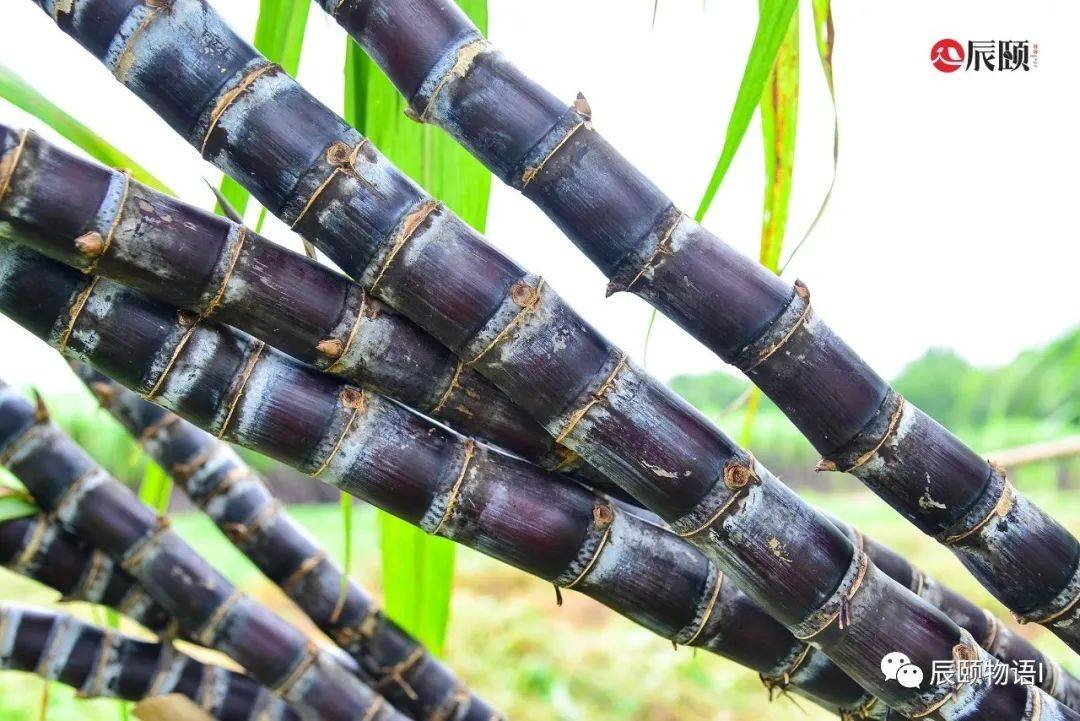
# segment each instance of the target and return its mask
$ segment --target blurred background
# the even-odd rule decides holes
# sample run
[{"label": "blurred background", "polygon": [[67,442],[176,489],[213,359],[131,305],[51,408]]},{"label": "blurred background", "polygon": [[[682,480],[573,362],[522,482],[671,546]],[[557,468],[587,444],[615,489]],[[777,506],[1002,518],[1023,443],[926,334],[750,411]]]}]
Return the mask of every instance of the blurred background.
[{"label": "blurred background", "polygon": [[[833,71],[840,148],[831,199],[821,211],[834,173],[834,104],[819,55],[822,2],[803,2],[782,47],[762,54],[757,4],[688,0],[549,0],[539,3],[494,0],[469,6],[482,9],[491,39],[536,80],[568,101],[583,90],[598,128],[685,209],[703,208],[705,223],[738,248],[810,286],[816,309],[901,392],[986,455],[1008,459],[1014,482],[1075,533],[1080,533],[1080,309],[1076,297],[1080,249],[1075,213],[1080,144],[1075,128],[1080,60],[1072,34],[1080,21],[1080,8],[1047,0],[1025,3],[961,0],[944,5],[919,0],[888,10],[871,3],[832,2]],[[446,593],[410,580],[418,565],[385,541],[392,523],[357,503],[351,512],[351,544],[335,491],[260,457],[247,456],[333,555],[345,553],[353,574],[378,593],[391,573],[397,590],[387,606],[407,619],[446,596],[450,622],[427,639],[472,686],[515,719],[826,719],[832,715],[793,696],[769,697],[754,673],[713,656],[679,649],[573,592],[560,609],[550,586],[469,551],[421,550],[442,556]],[[778,410],[682,331],[627,293],[604,299],[604,278],[529,202],[495,182],[473,221],[495,245],[552,283],[598,328],[704,412],[807,498],[897,549],[917,564],[1007,619],[1007,614],[955,561],[848,476],[812,473],[818,457]],[[132,157],[186,200],[212,209],[219,175],[27,0],[0,8],[0,65]],[[43,393],[55,417],[103,464],[135,488],[156,472],[49,348],[0,317],[0,378]],[[114,702],[76,702],[70,691],[22,676],[1,674],[0,720],[119,718],[128,711]],[[347,85],[345,34],[315,8],[306,23],[297,77],[324,102],[341,111]],[[938,72],[929,62],[930,47],[941,38],[1029,41],[1038,47],[1038,65],[1025,72]],[[180,531],[242,587],[299,623],[304,619],[183,499],[175,495],[169,508]],[[767,82],[799,98],[776,107],[760,103],[761,87],[747,100],[743,78],[749,64],[778,55],[789,64]],[[216,4],[233,26],[251,38],[267,0],[235,0]],[[56,595],[0,569],[0,598],[53,605]],[[1079,674],[1077,657],[1039,627],[1016,629]],[[57,143],[72,145],[28,112],[0,101],[2,122],[31,127]],[[298,239],[271,218],[263,232],[298,250]],[[779,136],[788,146],[779,170],[762,149]],[[245,216],[254,225],[260,212],[252,202]],[[717,183],[718,157],[731,163]],[[782,207],[767,198],[780,187]]]}]

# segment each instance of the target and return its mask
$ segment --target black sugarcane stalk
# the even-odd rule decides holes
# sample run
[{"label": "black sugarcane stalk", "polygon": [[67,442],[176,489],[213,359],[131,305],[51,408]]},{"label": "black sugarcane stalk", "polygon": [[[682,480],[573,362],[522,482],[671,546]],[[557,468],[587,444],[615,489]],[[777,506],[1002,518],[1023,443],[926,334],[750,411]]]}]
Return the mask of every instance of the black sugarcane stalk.
[{"label": "black sugarcane stalk", "polygon": [[345,574],[273,496],[262,480],[227,444],[84,365],[76,365],[76,371],[104,406],[248,558],[310,617],[317,626],[355,659],[367,680],[395,706],[414,719],[451,719],[455,721],[490,721],[499,717],[488,704],[476,696],[445,666],[380,610],[375,600]]},{"label": "black sugarcane stalk", "polygon": [[542,284],[500,254],[381,159],[359,135],[231,32],[204,2],[192,0],[132,4],[131,0],[84,0],[58,12],[59,24],[107,62],[120,79],[211,159],[364,284],[464,357],[562,440],[710,554],[744,591],[802,638],[812,640],[863,685],[906,714],[940,718],[1017,718],[1044,713],[1073,715],[1035,690],[1022,699],[1013,691],[941,682],[926,690],[896,688],[882,679],[874,657],[892,646],[919,645],[911,655],[926,675],[935,661],[981,655],[973,640],[955,624],[882,574],[837,528],[804,504],[753,459],[661,385],[639,372]]},{"label": "black sugarcane stalk", "polygon": [[42,405],[34,406],[8,386],[0,384],[0,461],[18,477],[44,511],[54,515],[67,530],[84,538],[111,556],[147,590],[177,621],[182,632],[205,646],[224,652],[282,698],[305,719],[404,719],[347,668],[355,664],[342,654],[329,655],[299,631],[238,590],[193,550],[188,544],[127,489],[100,468],[50,421]]},{"label": "black sugarcane stalk", "polygon": [[153,600],[141,585],[102,551],[68,532],[46,514],[40,513],[35,516],[9,520],[0,524],[0,564],[14,572],[33,579],[60,592],[64,601],[82,601],[111,607],[163,638],[172,638],[177,630],[169,613]]},{"label": "black sugarcane stalk", "polygon": [[11,603],[1,603],[0,608],[0,669],[28,672],[73,687],[85,698],[112,698],[135,701],[171,694],[182,694],[217,721],[296,721],[299,717],[279,699],[246,675],[190,658],[167,643],[147,642],[86,623],[70,615]]},{"label": "black sugarcane stalk", "polygon": [[[200,258],[225,256],[224,239],[213,245],[199,241],[208,235],[190,233],[191,227],[223,222],[215,218],[206,219],[201,211],[132,183],[121,215],[111,210],[80,218],[79,211],[92,203],[60,203],[55,198],[101,197],[103,205],[110,202],[108,189],[131,181],[57,149],[32,134],[27,137],[19,169],[0,205],[0,215],[19,223],[20,239],[46,254],[76,268],[86,269],[92,261],[96,272],[124,282],[170,304],[189,302],[186,309],[198,312],[203,308],[189,300],[209,293],[172,288],[176,283],[188,288],[193,281],[175,276],[174,267],[189,267]],[[1075,680],[1023,639],[1000,627],[995,620],[973,604],[927,578],[900,557],[870,541],[865,545],[871,559],[895,580],[921,594],[974,636],[992,655],[1006,662],[1032,661],[1046,669],[1042,688],[1066,703],[1080,698]],[[317,292],[282,293],[283,283],[260,283],[258,300],[251,300],[247,288],[256,284],[246,278],[236,299],[224,303],[235,309],[227,315],[232,324],[256,334],[268,327],[281,328],[290,322],[293,297],[308,298]],[[274,249],[275,262],[257,263],[260,278],[282,271],[282,278],[323,274],[342,284],[346,281],[297,254]],[[49,232],[52,228],[39,218],[47,208],[50,222],[61,222],[69,234],[96,225],[106,229],[115,225],[107,256],[82,252],[86,243]],[[155,425],[165,412],[129,392],[120,420],[139,437],[144,425]],[[86,178],[99,178],[96,191],[71,181]],[[240,230],[225,228],[212,237],[223,239]],[[782,677],[762,676],[769,685],[783,684]],[[248,238],[257,253],[263,239]],[[846,527],[844,532],[861,544],[862,538]],[[389,663],[364,664],[369,668],[395,666]],[[264,333],[261,339],[273,343],[272,333]],[[188,426],[182,433],[203,433]],[[326,619],[326,613],[315,612],[315,619]],[[12,143],[20,135],[8,130]],[[177,459],[168,459],[162,464],[168,468]],[[323,588],[337,588],[337,584],[328,582]],[[335,638],[335,629],[323,627]],[[306,557],[298,555],[293,567]],[[116,410],[115,399],[108,406]]]},{"label": "black sugarcane stalk", "polygon": [[815,314],[805,284],[789,284],[727,245],[684,213],[593,128],[589,106],[580,95],[572,107],[560,102],[495,50],[451,0],[318,0],[367,51],[407,99],[414,117],[445,129],[508,184],[524,192],[610,279],[609,293],[628,290],[645,299],[725,360],[745,372],[785,413],[823,456],[819,470],[851,472],[923,531],[949,547],[980,582],[1024,622],[1041,623],[1080,651],[1080,543],[1073,534],[1011,486],[1003,469],[978,456],[950,432],[898,394]]},{"label": "black sugarcane stalk", "polygon": [[39,238],[38,251],[138,289],[162,295],[166,302],[247,330],[257,337],[312,365],[365,385],[443,421],[465,433],[481,436],[547,467],[575,467],[576,457],[564,449],[558,450],[547,433],[474,370],[469,369],[443,345],[341,275],[305,257],[273,243],[237,223],[183,203],[133,180],[129,175],[66,152],[29,131],[21,133],[0,124],[0,134],[19,146],[19,171],[3,193],[0,217],[28,228],[53,230],[58,235]]},{"label": "black sugarcane stalk", "polygon": [[[24,248],[13,247],[5,256],[0,309],[74,358],[87,362],[223,438],[275,456],[433,532],[458,540],[564,587],[578,587],[641,621],[668,628],[669,635],[695,642],[708,630],[753,640],[738,647],[741,654],[760,654],[766,646],[753,625],[727,626],[731,618],[722,612],[723,575],[715,574],[688,594],[685,582],[695,579],[674,574],[686,545],[667,546],[662,529],[611,508],[575,484],[562,483],[534,467],[460,437],[399,406],[321,374],[241,334],[209,323],[186,324],[171,310],[107,280],[88,278]],[[890,628],[915,629],[920,651],[910,654],[920,664],[939,647],[941,634],[948,633],[944,658],[988,659],[968,634],[881,573],[859,553],[859,564],[874,596],[890,600],[890,624],[882,628],[856,623],[865,613],[866,590],[849,600],[846,637],[854,630],[872,634],[869,655],[896,641]],[[1013,687],[949,686],[928,716],[955,719],[1080,718],[1038,690]],[[781,658],[779,671],[790,665],[820,683],[822,667],[808,661],[815,647],[801,643],[804,659]],[[49,288],[49,298],[25,304],[31,288]],[[678,611],[680,597],[703,600]],[[833,533],[851,546],[851,541],[830,525]],[[884,689],[903,702],[906,694]],[[769,543],[773,554],[788,550]]]}]

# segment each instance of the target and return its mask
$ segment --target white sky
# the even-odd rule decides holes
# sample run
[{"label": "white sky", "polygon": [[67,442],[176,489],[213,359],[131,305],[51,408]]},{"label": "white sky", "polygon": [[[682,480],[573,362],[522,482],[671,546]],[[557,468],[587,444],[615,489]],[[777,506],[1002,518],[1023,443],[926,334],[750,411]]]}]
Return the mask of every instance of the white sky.
[{"label": "white sky", "polygon": [[[835,63],[841,120],[841,172],[829,211],[791,269],[811,287],[816,307],[878,370],[891,375],[931,345],[949,345],[980,365],[1006,362],[1021,349],[1050,340],[1080,321],[1076,282],[1080,265],[1076,213],[1080,140],[1076,127],[1080,54],[1074,49],[1080,6],[1053,0],[1017,4],[998,0],[913,1],[900,8],[841,0],[834,3],[838,41]],[[656,28],[650,29],[653,0],[491,0],[491,37],[530,74],[566,100],[582,89],[592,105],[596,125],[685,209],[693,211],[717,156],[755,26],[757,2],[662,0]],[[28,0],[5,0],[0,15],[0,60],[141,162],[192,202],[212,202],[200,178],[219,176]],[[527,200],[496,184],[487,233],[492,242],[553,284],[592,322],[639,359],[649,311],[643,302],[625,294],[604,300],[604,278]],[[828,183],[831,165],[831,114],[806,11],[803,18],[802,97],[789,243],[802,236]],[[724,238],[749,254],[757,254],[763,176],[759,125],[753,124],[706,223]],[[929,66],[929,48],[940,39],[1032,39],[1040,46],[1040,67],[1029,74],[940,73]],[[344,34],[314,7],[299,79],[332,107],[340,108]],[[56,354],[6,320],[0,320],[0,378],[52,387],[70,382]],[[721,368],[723,364],[671,323],[660,319],[649,349],[648,368],[662,377]],[[255,0],[219,0],[218,8],[250,37],[259,3]],[[0,120],[45,128],[0,102]],[[281,225],[267,225],[270,236],[299,247]]]}]

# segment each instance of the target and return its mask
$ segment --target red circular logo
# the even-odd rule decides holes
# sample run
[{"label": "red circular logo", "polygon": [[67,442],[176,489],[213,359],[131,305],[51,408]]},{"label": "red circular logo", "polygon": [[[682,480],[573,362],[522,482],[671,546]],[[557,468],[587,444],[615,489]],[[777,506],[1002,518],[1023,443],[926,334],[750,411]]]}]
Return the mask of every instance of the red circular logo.
[{"label": "red circular logo", "polygon": [[946,73],[956,72],[963,65],[965,58],[965,51],[961,43],[953,39],[941,39],[931,48],[930,59],[933,66],[940,71]]}]

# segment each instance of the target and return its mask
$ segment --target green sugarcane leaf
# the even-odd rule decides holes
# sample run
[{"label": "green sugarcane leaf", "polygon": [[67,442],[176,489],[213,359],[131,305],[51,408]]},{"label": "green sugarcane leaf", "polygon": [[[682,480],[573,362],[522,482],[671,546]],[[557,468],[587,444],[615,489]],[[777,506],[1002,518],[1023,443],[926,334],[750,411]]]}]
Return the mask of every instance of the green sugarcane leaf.
[{"label": "green sugarcane leaf", "polygon": [[788,32],[791,20],[797,7],[797,0],[764,0],[761,4],[759,21],[732,112],[729,118],[723,148],[694,217],[700,222],[710,207],[758,106],[781,45]]},{"label": "green sugarcane leaf", "polygon": [[0,522],[4,522],[35,515],[39,512],[38,508],[29,496],[4,489],[0,497]]},{"label": "green sugarcane leaf", "polygon": [[[406,104],[388,79],[351,39],[346,52],[345,118],[367,137],[395,164],[481,233],[485,226],[491,183],[491,174],[443,131],[430,125],[419,124],[405,117]],[[447,629],[453,580],[455,546],[444,539],[426,536],[422,531],[388,514],[380,513],[381,549],[385,606],[388,614],[437,654],[442,650]],[[487,0],[465,0],[458,3],[484,34],[487,30]]]},{"label": "green sugarcane leaf", "polygon": [[[255,29],[254,46],[272,62],[277,63],[290,75],[295,76],[298,70],[311,2],[307,0],[260,0],[260,9]],[[242,217],[248,205],[250,194],[237,182],[227,175],[222,178],[219,192]],[[215,212],[224,215],[222,205],[215,206]]]},{"label": "green sugarcane leaf", "polygon": [[173,194],[168,187],[135,161],[44,96],[23,79],[5,66],[0,65],[0,96],[15,106],[36,117],[98,161],[111,167],[128,170],[136,180],[166,193]]},{"label": "green sugarcane leaf", "polygon": [[347,493],[342,492],[339,499],[339,504],[342,517],[343,551],[341,562],[342,574],[337,604],[339,608],[344,603],[348,593],[353,557],[353,524],[354,516],[353,497]]},{"label": "green sugarcane leaf", "polygon": [[833,64],[833,57],[835,46],[835,33],[830,0],[813,0],[812,5],[814,20],[816,45],[829,91],[832,106],[833,123],[832,174],[829,185],[813,220],[780,269],[781,274],[785,270],[813,232],[826,210],[831,198],[836,182],[839,153],[839,136],[838,113],[834,81]]},{"label": "green sugarcane leaf", "polygon": [[[774,273],[779,273],[779,263],[786,230],[792,184],[798,110],[799,86],[799,14],[797,10],[791,16],[787,33],[779,48],[760,101],[766,179],[759,251],[759,262]],[[751,445],[753,428],[761,400],[761,391],[755,387],[748,399],[740,439],[742,445]],[[762,14],[767,10],[765,1],[759,3]]]},{"label": "green sugarcane leaf", "polygon": [[167,512],[173,486],[172,481],[168,474],[155,462],[148,460],[144,471],[143,479],[140,484],[138,494],[140,499],[159,513],[163,515]]},{"label": "green sugarcane leaf", "polygon": [[799,13],[792,14],[788,33],[776,54],[776,60],[760,102],[766,177],[759,259],[760,263],[775,273],[779,271],[779,260],[784,241],[792,184],[798,113],[799,85]]}]

